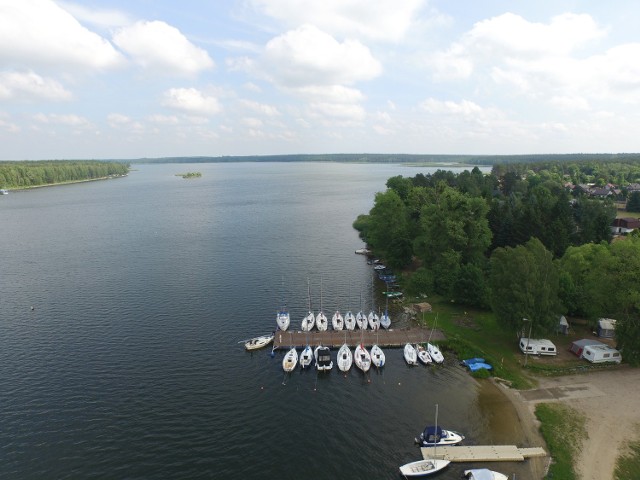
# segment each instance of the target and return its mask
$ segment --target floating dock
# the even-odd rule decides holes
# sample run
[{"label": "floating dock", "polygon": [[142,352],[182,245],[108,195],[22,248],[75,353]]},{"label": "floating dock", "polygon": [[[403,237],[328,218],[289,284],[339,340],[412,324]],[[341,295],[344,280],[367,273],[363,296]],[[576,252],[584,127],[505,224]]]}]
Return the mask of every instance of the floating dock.
[{"label": "floating dock", "polygon": [[351,348],[362,343],[366,346],[377,344],[381,347],[400,347],[408,343],[426,343],[430,339],[437,342],[445,339],[444,334],[438,330],[417,327],[405,329],[381,329],[377,331],[367,330],[329,330],[321,332],[316,330],[311,332],[293,331],[275,331],[273,349],[297,347],[302,348],[307,345],[321,345],[333,348],[338,348],[346,342]]},{"label": "floating dock", "polygon": [[533,457],[543,457],[548,455],[542,447],[524,448],[520,448],[510,445],[484,446],[465,446],[457,445],[457,446],[429,447],[422,447],[421,451],[424,459],[434,458],[450,460],[452,462],[469,462],[492,461],[523,461],[528,458]]}]

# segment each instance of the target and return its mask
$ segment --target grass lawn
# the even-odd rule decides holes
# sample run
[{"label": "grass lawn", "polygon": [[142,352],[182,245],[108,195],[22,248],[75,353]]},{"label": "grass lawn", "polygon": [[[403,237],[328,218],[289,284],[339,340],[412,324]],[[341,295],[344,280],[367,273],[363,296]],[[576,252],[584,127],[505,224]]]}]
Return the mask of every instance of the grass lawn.
[{"label": "grass lawn", "polygon": [[614,476],[614,480],[637,480],[640,470],[640,442],[635,442],[628,445],[628,450],[620,456],[617,460]]}]

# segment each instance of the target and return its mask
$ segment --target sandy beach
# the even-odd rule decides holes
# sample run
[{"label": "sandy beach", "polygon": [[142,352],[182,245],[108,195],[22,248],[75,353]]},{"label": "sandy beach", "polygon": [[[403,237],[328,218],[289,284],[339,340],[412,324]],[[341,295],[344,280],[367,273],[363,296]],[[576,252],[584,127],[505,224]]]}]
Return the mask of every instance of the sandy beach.
[{"label": "sandy beach", "polygon": [[[617,457],[623,452],[628,442],[640,439],[640,370],[627,367],[568,376],[539,378],[538,389],[523,391],[517,391],[500,385],[499,389],[510,399],[520,421],[524,436],[528,443],[541,446],[545,445],[538,429],[538,423],[534,414],[535,404],[545,402],[563,402],[583,413],[587,419],[586,427],[589,437],[584,439],[576,467],[580,480],[603,480],[612,479]],[[543,479],[549,459],[529,459],[532,480]]]}]

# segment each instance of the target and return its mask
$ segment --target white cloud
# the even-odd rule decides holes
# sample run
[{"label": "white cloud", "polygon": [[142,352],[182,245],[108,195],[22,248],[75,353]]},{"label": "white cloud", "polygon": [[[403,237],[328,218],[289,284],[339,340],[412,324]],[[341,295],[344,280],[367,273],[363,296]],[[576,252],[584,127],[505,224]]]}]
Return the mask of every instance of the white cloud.
[{"label": "white cloud", "polygon": [[421,109],[433,114],[458,115],[466,117],[470,117],[474,115],[477,115],[483,111],[481,107],[475,103],[467,100],[463,100],[457,103],[452,101],[443,101],[432,98],[429,98],[420,104]]},{"label": "white cloud", "polygon": [[181,75],[192,75],[214,67],[214,62],[206,51],[194,45],[176,28],[161,21],[140,21],[131,26],[123,27],[116,32],[113,38],[114,43],[133,58],[135,62],[144,68],[165,73]]},{"label": "white cloud", "polygon": [[272,117],[273,116],[279,116],[280,114],[279,110],[274,106],[253,101],[247,100],[241,100],[240,103],[245,107],[251,110],[264,115]]},{"label": "white cloud", "polygon": [[3,119],[3,115],[0,114],[0,129],[1,129],[9,133],[17,133],[21,131],[21,128],[16,124],[10,121]]},{"label": "white cloud", "polygon": [[74,114],[50,114],[38,113],[32,117],[37,121],[46,124],[54,124],[75,127],[91,127],[91,122],[87,118]]},{"label": "white cloud", "polygon": [[156,115],[151,115],[146,118],[152,123],[160,125],[176,125],[180,123],[180,121],[178,117],[174,115],[166,115],[154,114]]},{"label": "white cloud", "polygon": [[13,99],[42,100],[61,101],[70,99],[72,95],[58,82],[50,78],[44,78],[32,72],[27,73],[9,72],[0,72],[0,99]]},{"label": "white cloud", "polygon": [[359,37],[387,41],[398,41],[402,39],[410,28],[421,7],[425,4],[425,0],[403,0],[399,2],[395,0],[321,0],[250,0],[251,4],[257,9],[265,14],[283,22],[289,28],[304,24],[313,24],[323,30],[345,37]]},{"label": "white cloud", "polygon": [[124,60],[108,41],[84,27],[71,15],[50,0],[22,0],[18,1],[0,0],[0,62],[12,67],[33,69],[43,67],[59,69],[70,67],[79,67],[83,69],[105,69],[117,66]]},{"label": "white cloud", "polygon": [[312,111],[323,116],[332,117],[354,122],[360,122],[365,118],[366,114],[362,106],[355,104],[345,104],[321,102],[313,102],[309,105]]},{"label": "white cloud", "polygon": [[80,4],[58,0],[57,4],[80,21],[102,28],[106,28],[119,27],[133,23],[130,17],[127,13],[113,9],[105,9],[89,8]]},{"label": "white cloud", "polygon": [[349,40],[340,43],[331,36],[312,25],[307,24],[274,38],[267,43],[264,54],[265,70],[278,85],[286,87],[300,87],[306,85],[351,84],[359,81],[372,79],[380,75],[382,68],[380,64],[372,55],[367,47],[357,41]]},{"label": "white cloud", "polygon": [[163,105],[179,110],[197,115],[207,116],[214,115],[221,112],[222,108],[217,98],[212,96],[206,96],[200,91],[194,88],[172,88],[164,93],[164,98]]}]

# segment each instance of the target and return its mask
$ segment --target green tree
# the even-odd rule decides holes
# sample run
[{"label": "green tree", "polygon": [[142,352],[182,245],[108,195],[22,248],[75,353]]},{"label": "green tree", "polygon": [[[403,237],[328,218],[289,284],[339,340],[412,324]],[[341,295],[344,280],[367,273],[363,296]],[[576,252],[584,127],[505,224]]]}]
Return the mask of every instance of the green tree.
[{"label": "green tree", "polygon": [[385,192],[378,192],[375,197],[374,205],[370,212],[367,234],[367,241],[381,257],[385,258],[388,264],[393,267],[402,267],[410,262],[412,254],[407,210],[402,200],[396,191],[390,189]]},{"label": "green tree", "polygon": [[636,191],[634,191],[629,194],[628,202],[627,200],[626,210],[629,212],[640,212],[640,192]]},{"label": "green tree", "polygon": [[563,310],[558,295],[558,273],[551,254],[538,239],[533,238],[523,245],[512,248],[499,248],[494,251],[490,260],[490,305],[499,322],[506,327],[518,331],[522,326],[522,319],[527,318],[532,322],[531,326],[533,334],[544,334],[552,332],[556,328],[558,315]]}]

